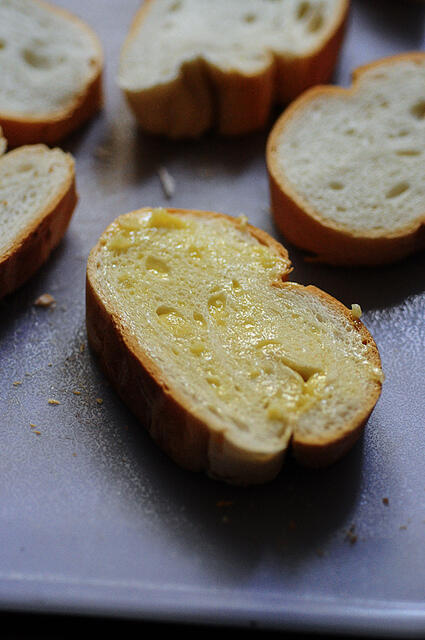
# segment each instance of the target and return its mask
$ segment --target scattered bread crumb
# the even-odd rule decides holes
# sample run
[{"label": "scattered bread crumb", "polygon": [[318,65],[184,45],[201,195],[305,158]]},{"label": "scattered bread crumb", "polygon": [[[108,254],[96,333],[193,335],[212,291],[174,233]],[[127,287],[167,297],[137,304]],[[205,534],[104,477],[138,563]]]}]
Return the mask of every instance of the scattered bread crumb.
[{"label": "scattered bread crumb", "polygon": [[61,404],[60,401],[53,399],[48,399],[48,404],[53,405],[57,405]]},{"label": "scattered bread crumb", "polygon": [[174,179],[165,167],[161,166],[157,169],[158,174],[165,197],[168,199],[172,198],[175,192],[175,181]]},{"label": "scattered bread crumb", "polygon": [[32,429],[36,427],[37,426],[33,423],[30,423],[31,430]]},{"label": "scattered bread crumb", "polygon": [[383,497],[385,498],[382,498],[382,503],[386,506],[390,505],[389,504],[389,499],[387,497]]},{"label": "scattered bread crumb", "polygon": [[398,528],[401,530],[407,530],[407,525],[402,525]]},{"label": "scattered bread crumb", "polygon": [[216,502],[216,506],[220,508],[225,507],[233,506],[234,502],[230,500],[220,500]]},{"label": "scattered bread crumb", "polygon": [[352,545],[356,543],[358,539],[358,537],[356,533],[355,532],[355,524],[351,525],[346,534],[345,539],[347,541]]},{"label": "scattered bread crumb", "polygon": [[35,300],[34,305],[39,307],[48,308],[56,304],[56,300],[55,299],[51,294],[47,293],[41,295]]},{"label": "scattered bread crumb", "polygon": [[77,390],[73,390],[72,393],[75,395],[81,395],[81,392]]},{"label": "scattered bread crumb", "polygon": [[242,214],[238,216],[237,219],[239,226],[242,230],[246,228],[248,224],[248,218],[246,215]]},{"label": "scattered bread crumb", "polygon": [[14,386],[18,386],[22,385],[22,382],[18,380],[16,381],[14,381],[13,384]]},{"label": "scattered bread crumb", "polygon": [[39,430],[35,430],[31,432],[35,434],[38,436],[42,434],[41,433]]},{"label": "scattered bread crumb", "polygon": [[84,342],[80,344],[80,348],[79,349],[80,353],[83,353],[85,350],[86,345]]},{"label": "scattered bread crumb", "polygon": [[99,397],[97,399],[96,397],[96,401],[99,405],[103,404],[103,399]]}]

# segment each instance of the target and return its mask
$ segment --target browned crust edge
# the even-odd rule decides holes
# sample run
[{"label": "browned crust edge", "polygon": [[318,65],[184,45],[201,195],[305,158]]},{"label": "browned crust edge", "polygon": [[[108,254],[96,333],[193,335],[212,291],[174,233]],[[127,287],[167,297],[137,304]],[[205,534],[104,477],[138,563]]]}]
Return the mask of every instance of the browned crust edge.
[{"label": "browned crust edge", "polygon": [[[344,35],[349,9],[349,0],[343,0],[329,32],[328,37],[306,55],[302,57],[269,55],[269,64],[258,74],[244,74],[233,71],[227,72],[201,59],[182,65],[179,76],[171,81],[143,91],[122,90],[141,128],[151,133],[164,135],[174,138],[197,137],[211,128],[215,128],[222,135],[239,135],[265,128],[274,102],[287,103],[308,87],[329,80],[337,59]],[[154,0],[145,0],[134,19],[122,48],[122,56],[138,30]]]},{"label": "browned crust edge", "polygon": [[[0,256],[0,299],[19,287],[31,277],[47,259],[52,251],[59,243],[66,231],[78,199],[75,181],[74,162],[71,156],[67,155],[69,174],[63,189],[51,203],[41,211],[37,219],[21,231],[5,254]],[[19,154],[25,154],[26,146],[8,153]]]},{"label": "browned crust edge", "polygon": [[[305,466],[320,468],[332,464],[345,454],[355,443],[359,439],[374,408],[380,396],[383,382],[376,380],[370,383],[369,394],[359,411],[350,422],[346,423],[344,431],[339,434],[339,436],[327,441],[310,438],[303,438],[295,432],[292,439],[292,451],[296,459]],[[381,369],[381,361],[378,349],[374,340],[368,330],[363,323],[352,315],[351,311],[333,297],[314,286],[310,285],[305,289],[323,300],[339,314],[345,316],[362,338],[362,342],[367,348],[366,358],[376,369]]]},{"label": "browned crust edge", "polygon": [[314,254],[314,260],[330,264],[352,266],[356,265],[371,266],[395,262],[425,247],[425,211],[422,218],[392,234],[380,235],[373,233],[351,233],[328,220],[324,221],[316,209],[296,191],[278,165],[274,155],[279,139],[288,123],[294,118],[300,117],[304,106],[318,96],[341,94],[349,98],[359,90],[359,80],[363,74],[371,69],[405,60],[416,60],[422,65],[425,60],[425,52],[410,52],[381,59],[358,68],[353,73],[353,83],[348,89],[332,86],[318,86],[307,91],[289,106],[274,125],[267,142],[266,159],[270,188],[271,208],[276,224],[287,239],[295,245]]},{"label": "browned crust edge", "polygon": [[[196,415],[187,400],[172,388],[161,371],[125,329],[118,314],[96,286],[96,265],[100,243],[92,249],[88,260],[86,288],[86,322],[89,345],[96,355],[102,368],[122,399],[146,428],[152,437],[163,450],[182,467],[194,471],[205,471],[208,475],[233,484],[246,485],[268,482],[280,471],[286,451],[282,450],[267,455],[242,450],[228,440],[225,430],[212,428]],[[381,385],[377,383],[360,416],[361,424],[349,424],[343,434],[331,443],[304,442],[294,437],[293,448],[295,455],[300,462],[312,466],[328,464],[344,453],[358,437],[380,394]],[[313,287],[307,287],[313,295],[317,295],[350,320],[370,346],[370,361],[380,366],[379,355],[375,343],[367,330],[361,322],[353,318],[348,309],[325,293]],[[248,226],[249,232],[262,243],[274,249],[278,254],[287,260],[287,251],[264,231]],[[238,225],[238,220],[226,215],[209,212],[168,209],[170,213],[223,217]],[[288,260],[288,268],[276,286],[283,287],[291,269]]]},{"label": "browned crust edge", "polygon": [[103,104],[102,74],[103,68],[103,53],[100,41],[96,33],[81,19],[64,9],[51,4],[42,0],[31,0],[47,10],[56,13],[67,20],[73,22],[90,36],[97,52],[96,59],[93,59],[92,71],[80,93],[75,98],[72,104],[62,110],[44,114],[30,115],[21,115],[11,112],[0,112],[0,123],[10,148],[28,144],[43,143],[50,145],[55,144],[80,127],[100,110]]}]

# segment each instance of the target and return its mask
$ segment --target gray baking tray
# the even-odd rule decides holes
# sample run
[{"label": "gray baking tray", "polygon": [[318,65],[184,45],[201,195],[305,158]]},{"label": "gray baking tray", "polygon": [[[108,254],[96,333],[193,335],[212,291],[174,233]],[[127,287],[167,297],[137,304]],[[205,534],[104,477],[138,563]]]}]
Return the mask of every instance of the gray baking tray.
[{"label": "gray baking tray", "polygon": [[[66,238],[48,262],[30,282],[0,303],[0,606],[3,611],[86,614],[169,622],[204,623],[285,630],[354,633],[360,635],[425,636],[425,445],[424,408],[425,338],[424,253],[387,268],[347,270],[309,264],[297,250],[288,245],[294,265],[293,280],[321,287],[347,304],[361,303],[366,324],[378,342],[386,375],[383,392],[362,440],[345,459],[322,473],[302,470],[290,458],[281,475],[271,484],[242,491],[179,469],[160,452],[105,381],[87,347],[84,320],[84,283],[87,254],[101,232],[117,215],[139,207],[168,205],[246,214],[250,221],[281,239],[270,218],[264,151],[267,132],[232,140],[209,135],[198,141],[175,143],[141,135],[114,83],[119,49],[139,0],[59,1],[88,21],[99,32],[106,54],[105,108],[103,113],[63,145],[75,155],[80,200]],[[335,81],[346,85],[353,67],[386,54],[424,48],[424,8],[416,3],[354,0],[350,22]],[[175,195],[167,200],[158,177],[158,167],[165,167],[175,180]],[[35,308],[33,301],[45,291],[56,297],[55,309]]]}]

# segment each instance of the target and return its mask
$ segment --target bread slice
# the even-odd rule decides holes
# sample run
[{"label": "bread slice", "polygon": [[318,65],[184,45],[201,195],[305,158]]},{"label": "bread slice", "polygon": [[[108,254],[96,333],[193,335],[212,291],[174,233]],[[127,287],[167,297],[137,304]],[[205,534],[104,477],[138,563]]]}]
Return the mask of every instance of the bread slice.
[{"label": "bread slice", "polygon": [[286,250],[268,235],[240,220],[220,214],[172,209],[142,209],[117,218],[106,230],[89,256],[87,274],[87,328],[89,342],[119,394],[147,428],[154,439],[177,463],[190,470],[205,470],[209,475],[227,482],[244,485],[268,481],[278,473],[289,444],[301,463],[320,467],[336,460],[353,445],[380,395],[382,375],[379,354],[373,339],[356,315],[318,288],[285,282],[291,269]]},{"label": "bread slice", "polygon": [[342,41],[349,0],[196,0],[146,0],[137,14],[121,53],[118,81],[141,127],[151,133],[164,134],[173,138],[196,137],[212,127],[226,135],[243,134],[265,126],[273,102],[287,103],[307,87],[329,80]]},{"label": "bread slice", "polygon": [[25,146],[5,154],[0,159],[0,298],[9,293],[26,281],[45,261],[53,249],[57,246],[66,230],[77,200],[75,184],[74,162],[71,156],[58,149],[49,149],[43,145]]},{"label": "bread slice", "polygon": [[10,146],[16,146],[41,142],[52,145],[80,126],[100,108],[102,100],[101,78],[103,59],[100,42],[94,32],[82,21],[66,11],[40,0],[0,0],[0,123]]},{"label": "bread slice", "polygon": [[267,144],[267,163],[270,179],[272,209],[277,225],[288,240],[313,254],[318,260],[338,265],[374,265],[396,261],[425,246],[425,53],[409,53],[384,59],[360,68],[354,72],[353,86],[348,89],[326,86],[311,89],[294,102],[283,114],[273,128]]}]

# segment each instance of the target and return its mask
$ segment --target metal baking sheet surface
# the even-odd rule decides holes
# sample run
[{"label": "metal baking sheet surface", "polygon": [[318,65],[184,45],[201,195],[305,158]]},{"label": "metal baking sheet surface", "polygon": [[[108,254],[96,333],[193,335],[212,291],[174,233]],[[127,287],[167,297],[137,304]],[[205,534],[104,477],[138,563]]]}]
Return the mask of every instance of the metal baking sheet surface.
[{"label": "metal baking sheet surface", "polygon": [[[348,304],[361,303],[365,321],[379,345],[386,377],[382,396],[370,420],[364,438],[343,461],[320,473],[302,470],[289,459],[281,475],[269,485],[245,490],[230,487],[182,470],[163,455],[109,387],[87,348],[84,320],[84,283],[87,254],[105,227],[118,215],[139,207],[168,205],[246,214],[251,222],[280,238],[270,218],[264,153],[267,131],[231,141],[210,134],[198,141],[173,143],[140,134],[115,84],[119,49],[139,0],[65,0],[58,2],[87,20],[101,36],[106,56],[105,110],[63,145],[75,155],[80,201],[65,240],[40,272],[19,291],[0,302],[0,605],[3,610],[121,615],[140,619],[241,625],[275,629],[388,635],[424,635],[425,626],[425,449],[424,408],[425,332],[424,253],[386,268],[347,270],[309,264],[289,245],[294,267],[293,280],[315,284]],[[424,48],[424,9],[418,3],[355,0],[335,82],[347,85],[352,68],[386,54]],[[157,174],[164,166],[175,180],[175,195],[167,200]],[[33,300],[46,291],[57,299],[54,309],[35,308]]]}]

